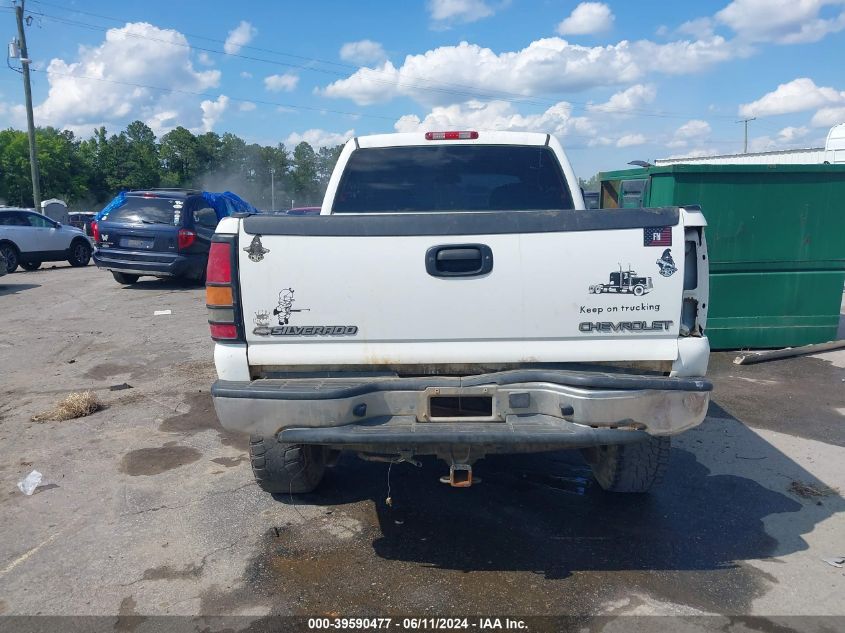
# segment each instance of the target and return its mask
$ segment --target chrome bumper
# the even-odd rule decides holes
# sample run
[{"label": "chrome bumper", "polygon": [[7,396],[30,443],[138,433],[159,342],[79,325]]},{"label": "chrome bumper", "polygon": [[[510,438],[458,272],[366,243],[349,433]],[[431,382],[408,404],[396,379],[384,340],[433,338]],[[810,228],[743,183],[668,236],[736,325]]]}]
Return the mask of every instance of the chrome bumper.
[{"label": "chrome bumper", "polygon": [[[213,403],[222,424],[227,430],[265,436],[278,435],[283,441],[331,444],[372,444],[493,443],[500,444],[541,443],[559,446],[582,446],[627,441],[641,435],[674,435],[699,424],[706,414],[712,384],[704,379],[550,370],[517,370],[464,377],[394,377],[261,379],[248,382],[216,381],[212,387]],[[491,398],[491,412],[485,417],[462,419],[432,418],[429,408],[430,398],[440,396],[478,396]]]}]

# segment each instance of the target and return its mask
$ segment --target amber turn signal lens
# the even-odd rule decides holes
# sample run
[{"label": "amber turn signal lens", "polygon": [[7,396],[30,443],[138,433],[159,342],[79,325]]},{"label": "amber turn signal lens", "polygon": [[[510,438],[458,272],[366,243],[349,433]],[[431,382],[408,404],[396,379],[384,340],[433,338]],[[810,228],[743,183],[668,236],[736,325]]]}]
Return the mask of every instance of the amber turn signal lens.
[{"label": "amber turn signal lens", "polygon": [[228,306],[233,304],[233,299],[232,288],[228,286],[206,286],[206,303],[210,306]]}]

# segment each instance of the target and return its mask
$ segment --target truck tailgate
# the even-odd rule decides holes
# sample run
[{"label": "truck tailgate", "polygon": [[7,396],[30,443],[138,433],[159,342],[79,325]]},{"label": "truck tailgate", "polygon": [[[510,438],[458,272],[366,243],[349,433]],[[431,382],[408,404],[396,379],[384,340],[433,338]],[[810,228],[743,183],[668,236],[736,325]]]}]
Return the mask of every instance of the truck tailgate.
[{"label": "truck tailgate", "polygon": [[[577,362],[582,361],[674,360],[677,356],[684,274],[684,229],[678,209],[588,211],[403,215],[391,216],[247,217],[241,224],[238,259],[242,306],[250,365],[276,365]],[[640,287],[609,284],[613,273],[628,274]]]}]

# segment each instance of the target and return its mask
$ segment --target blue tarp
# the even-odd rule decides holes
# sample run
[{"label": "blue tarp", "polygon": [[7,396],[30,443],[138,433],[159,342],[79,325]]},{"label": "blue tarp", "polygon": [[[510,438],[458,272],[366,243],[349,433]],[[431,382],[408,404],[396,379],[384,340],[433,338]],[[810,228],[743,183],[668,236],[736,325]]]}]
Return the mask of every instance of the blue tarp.
[{"label": "blue tarp", "polygon": [[[258,213],[258,210],[250,204],[232,192],[227,191],[222,193],[210,192],[202,192],[203,197],[209,205],[216,213],[219,220],[237,212],[245,212]],[[122,191],[94,217],[97,222],[108,215],[111,211],[120,207],[125,203],[127,192]]]}]

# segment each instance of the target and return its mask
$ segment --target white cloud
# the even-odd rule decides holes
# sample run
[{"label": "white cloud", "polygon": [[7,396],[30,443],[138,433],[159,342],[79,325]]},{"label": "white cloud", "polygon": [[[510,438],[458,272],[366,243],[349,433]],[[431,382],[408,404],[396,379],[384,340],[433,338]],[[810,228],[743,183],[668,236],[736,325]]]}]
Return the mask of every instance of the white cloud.
[{"label": "white cloud", "polygon": [[358,41],[345,43],[341,48],[339,54],[341,59],[359,65],[378,64],[383,62],[388,58],[382,44],[368,39]]},{"label": "white cloud", "polygon": [[600,2],[581,2],[568,17],[558,24],[556,31],[562,35],[577,35],[594,34],[609,30],[612,26],[615,18],[608,5]]},{"label": "white cloud", "polygon": [[432,20],[438,23],[462,23],[473,22],[489,16],[493,14],[494,10],[488,3],[483,0],[429,0],[428,5],[428,10]]},{"label": "white cloud", "polygon": [[819,109],[812,118],[811,125],[815,127],[824,127],[828,128],[845,122],[845,106],[839,107],[827,107]]},{"label": "white cloud", "polygon": [[265,77],[264,81],[265,89],[271,92],[282,92],[280,91],[291,92],[296,88],[299,80],[299,76],[292,73],[286,73],[280,75],[276,74]]},{"label": "white cloud", "polygon": [[782,129],[778,134],[778,139],[784,143],[799,143],[804,141],[808,136],[810,132],[810,129],[804,126],[794,127],[796,126],[790,126]]},{"label": "white cloud", "polygon": [[700,39],[712,37],[714,33],[714,24],[712,19],[707,17],[701,17],[683,23],[677,30],[678,33],[691,36]]},{"label": "white cloud", "polygon": [[707,138],[711,132],[711,126],[706,121],[695,119],[687,122],[680,126],[675,132],[671,141],[666,144],[671,148],[678,148],[685,147],[691,144],[699,144]]},{"label": "white cloud", "polygon": [[224,51],[228,54],[236,54],[254,38],[258,30],[246,21],[241,21],[237,27],[229,32],[224,44]]},{"label": "white cloud", "polygon": [[[36,119],[40,125],[51,125],[87,134],[96,126],[120,127],[134,119],[143,120],[158,133],[179,125],[198,130],[204,129],[206,116],[197,97],[176,92],[171,93],[139,87],[148,85],[184,91],[202,92],[217,86],[220,80],[220,70],[199,71],[194,68],[187,40],[183,34],[171,29],[163,29],[141,22],[107,30],[104,42],[97,46],[79,48],[79,61],[68,61],[59,58],[51,59],[46,72],[50,90],[46,99],[36,107]],[[81,77],[107,80],[102,82]]]},{"label": "white cloud", "polygon": [[572,115],[572,106],[567,102],[559,102],[540,114],[523,115],[516,111],[513,103],[504,101],[470,101],[466,103],[446,106],[436,106],[422,119],[415,115],[404,115],[395,123],[394,128],[399,132],[424,131],[463,128],[482,130],[527,131],[548,132],[560,137],[571,135],[593,137],[597,132],[587,117],[576,117]]},{"label": "white cloud", "polygon": [[[455,46],[444,46],[416,55],[408,55],[401,66],[396,67],[389,61],[374,69],[362,68],[346,78],[331,83],[319,92],[330,97],[351,99],[361,106],[386,101],[398,96],[410,97],[427,106],[483,97],[495,98],[504,92],[526,96],[582,90],[598,86],[618,86],[622,77],[627,84],[635,82],[652,72],[676,75],[699,71],[746,53],[720,37],[715,36],[707,40],[681,41],[659,44],[647,41],[630,42],[622,41],[615,45],[591,47],[575,45],[557,37],[546,38],[531,42],[525,49],[496,53],[488,48],[463,42]],[[420,81],[420,77],[448,77],[448,86]]]},{"label": "white cloud", "polygon": [[636,114],[635,111],[652,102],[656,96],[656,88],[652,85],[636,84],[628,88],[611,96],[607,102],[600,104],[589,104],[588,110],[594,112],[599,112],[621,116]]},{"label": "white cloud", "polygon": [[245,112],[254,111],[256,108],[256,104],[252,102],[247,101],[239,104],[238,111]]},{"label": "white cloud", "polygon": [[300,133],[293,132],[285,139],[285,145],[289,147],[294,147],[301,142],[306,142],[316,149],[320,147],[333,147],[344,143],[354,135],[354,130],[350,129],[345,132],[341,133],[330,132],[322,129],[310,129]]},{"label": "white cloud", "polygon": [[620,148],[642,145],[647,142],[647,138],[643,134],[637,133],[627,134],[618,139],[616,146]]},{"label": "white cloud", "polygon": [[798,127],[790,126],[782,129],[773,137],[766,135],[751,139],[749,143],[749,152],[759,152],[779,150],[797,147],[822,146],[824,143],[823,139],[812,138],[812,132],[810,128],[802,126]]},{"label": "white cloud", "polygon": [[215,100],[203,100],[200,105],[202,112],[202,131],[207,132],[212,131],[215,125],[227,108],[229,103],[229,98],[225,95],[221,95]]},{"label": "white cloud", "polygon": [[251,79],[253,76],[253,74],[247,71],[241,71],[239,74],[241,78],[247,79]]},{"label": "white cloud", "polygon": [[830,87],[819,87],[811,79],[803,77],[778,86],[776,90],[768,93],[756,101],[741,105],[739,111],[741,116],[747,117],[780,115],[839,105],[845,105],[845,93]]},{"label": "white cloud", "polygon": [[215,62],[206,52],[202,51],[198,55],[198,59],[199,63],[205,66],[213,66]]},{"label": "white cloud", "polygon": [[702,157],[709,157],[719,155],[719,151],[713,148],[696,148],[698,149],[691,150],[681,153],[671,155],[666,157],[666,159],[697,158]]},{"label": "white cloud", "polygon": [[741,37],[750,42],[775,42],[783,44],[814,42],[824,38],[827,34],[839,32],[845,28],[845,11],[829,18],[820,17],[821,10],[827,5],[844,5],[845,0],[733,0],[730,4],[716,14],[716,19],[734,30]]}]

